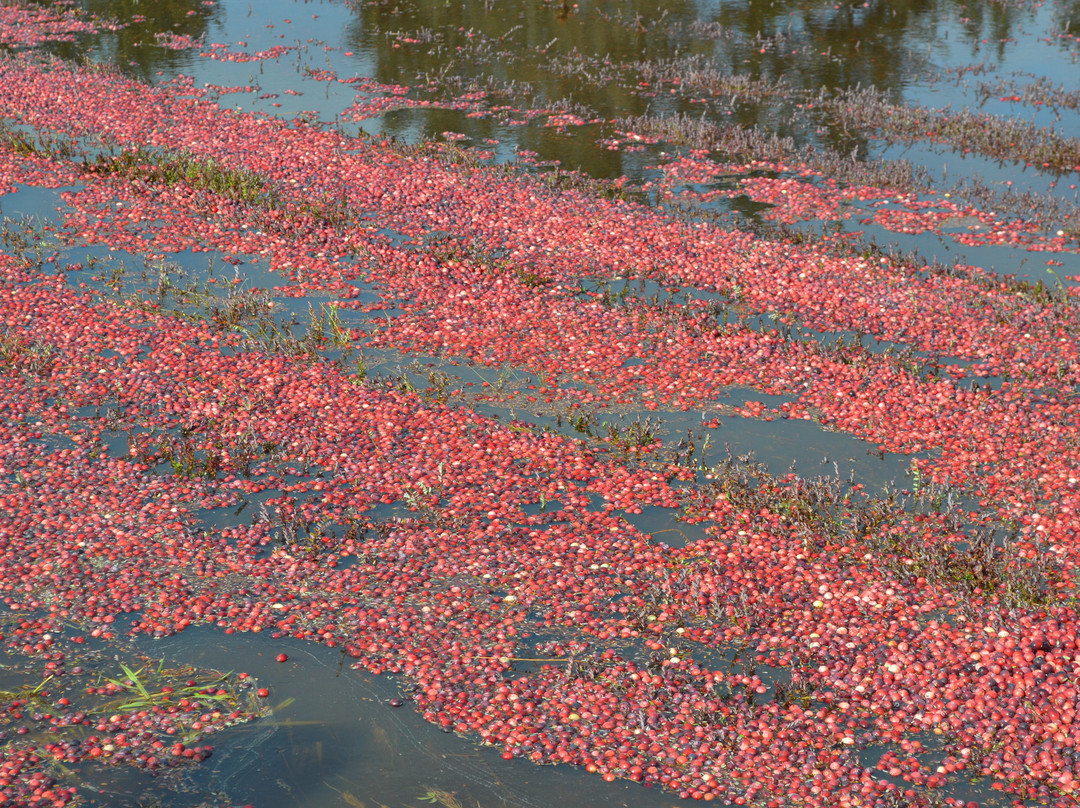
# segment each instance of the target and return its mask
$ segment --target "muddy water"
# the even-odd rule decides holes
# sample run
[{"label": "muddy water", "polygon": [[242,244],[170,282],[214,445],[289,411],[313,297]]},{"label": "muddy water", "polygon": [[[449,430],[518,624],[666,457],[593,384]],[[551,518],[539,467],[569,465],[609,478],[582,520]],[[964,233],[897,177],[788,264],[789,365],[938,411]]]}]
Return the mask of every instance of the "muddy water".
[{"label": "muddy water", "polygon": [[[1080,112],[1066,103],[1027,106],[1001,99],[1038,76],[1067,93],[1079,91],[1076,40],[1054,38],[1080,19],[1076,4],[1048,4],[1032,9],[1003,3],[974,8],[943,0],[843,5],[784,2],[605,2],[502,4],[493,2],[249,3],[244,0],[145,3],[86,0],[82,7],[126,22],[139,13],[147,18],[120,30],[52,47],[59,55],[108,61],[151,82],[188,74],[197,84],[256,88],[224,96],[221,103],[284,118],[299,116],[408,142],[428,138],[485,147],[494,161],[519,161],[527,151],[538,172],[557,165],[599,178],[625,177],[632,185],[653,181],[674,147],[664,142],[609,149],[613,118],[686,113],[713,123],[758,127],[805,144],[867,159],[907,160],[925,168],[943,186],[978,177],[997,193],[1029,191],[1068,202],[1076,198],[1076,179],[923,142],[899,143],[847,128],[806,108],[806,95],[822,87],[876,87],[896,104],[973,107],[1074,133],[1080,128]],[[139,645],[144,653],[220,670],[245,670],[271,689],[272,716],[214,737],[220,753],[157,796],[172,805],[194,805],[216,793],[235,803],[312,806],[412,806],[432,801],[465,806],[662,806],[675,798],[634,784],[608,783],[567,767],[535,767],[437,730],[408,707],[390,708],[390,700],[404,695],[395,681],[352,670],[334,649],[204,631]],[[911,457],[879,456],[867,444],[807,422],[720,417],[721,427],[704,429],[701,422],[747,400],[781,404],[753,391],[733,390],[700,413],[662,412],[666,441],[695,440],[703,467],[720,461],[728,448],[737,455],[751,452],[775,473],[850,474],[875,491],[892,482],[903,488]],[[1052,281],[1080,273],[1077,255],[1062,252],[1050,277],[1044,254],[996,246],[969,248],[939,235],[906,236],[849,220],[844,226],[929,259],[968,262],[1031,280]],[[409,99],[445,101],[479,89],[491,93],[480,109],[399,108],[355,122],[340,117],[358,95],[351,85],[326,79],[328,70],[340,78],[369,76],[385,85],[413,86]],[[627,518],[659,542],[678,547],[702,536],[670,509],[652,508]],[[56,217],[59,193],[24,187],[0,200],[4,216]],[[765,96],[710,93],[706,79],[713,75],[746,77],[748,84],[775,88]],[[142,781],[111,784],[99,804],[135,804],[158,785]],[[521,413],[487,400],[477,408],[502,418],[520,418],[574,435],[553,413]],[[768,208],[737,198],[710,203],[709,213],[759,222]],[[250,263],[216,271],[235,273],[251,288],[270,289],[281,280]],[[200,56],[216,43],[239,55],[283,47],[281,54],[251,61],[222,61]],[[203,281],[213,273],[214,260],[188,254],[169,257]],[[174,51],[155,45],[155,33],[200,38],[202,47]],[[498,370],[455,366],[459,379],[496,384]],[[559,128],[534,110],[573,112],[584,123]],[[87,248],[85,255],[141,266],[139,258]],[[308,301],[288,301],[287,316],[303,316]],[[374,367],[404,365],[412,357],[385,356]],[[273,661],[283,646],[291,658],[286,664]],[[681,87],[696,74],[699,87]]]}]

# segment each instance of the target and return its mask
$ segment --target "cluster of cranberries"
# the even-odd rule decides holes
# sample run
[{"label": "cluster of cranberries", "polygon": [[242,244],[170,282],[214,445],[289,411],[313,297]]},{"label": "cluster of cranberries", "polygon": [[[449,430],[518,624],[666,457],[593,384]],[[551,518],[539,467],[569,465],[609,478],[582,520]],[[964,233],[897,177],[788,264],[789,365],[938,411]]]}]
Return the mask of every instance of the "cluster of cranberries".
[{"label": "cluster of cranberries", "polygon": [[[125,631],[162,637],[198,624],[339,646],[366,670],[400,675],[404,693],[431,723],[526,758],[664,786],[688,798],[774,805],[959,804],[951,788],[973,776],[1018,798],[1070,806],[1080,773],[1076,708],[1080,656],[1074,604],[1080,429],[1073,392],[1080,368],[1076,310],[971,267],[938,273],[887,260],[671,219],[652,209],[556,188],[518,171],[453,162],[433,153],[222,109],[184,79],[153,88],[117,75],[11,56],[0,62],[0,112],[55,138],[107,136],[131,152],[142,145],[146,165],[101,161],[86,169],[58,157],[0,151],[6,186],[72,184],[58,238],[158,256],[191,248],[264,261],[287,282],[280,295],[335,294],[341,307],[401,309],[350,333],[362,345],[524,367],[540,382],[519,392],[531,403],[678,409],[707,404],[734,384],[788,397],[769,417],[811,418],[889,451],[925,454],[914,463],[926,485],[952,485],[989,509],[981,516],[918,511],[729,465],[704,478],[652,455],[652,445],[623,456],[362,377],[311,344],[260,339],[220,317],[181,316],[152,293],[113,298],[81,272],[9,246],[0,261],[0,604],[24,620],[4,638],[17,652],[61,666],[46,638],[78,626],[94,641]],[[208,712],[196,699],[129,714],[29,714],[47,742],[11,741],[4,754],[5,798],[23,802],[71,799],[43,774],[43,760],[112,756],[142,765],[205,757],[206,747],[178,747],[161,738],[178,720],[205,728],[240,716]],[[681,549],[658,544],[623,518],[648,506],[684,508],[705,537]],[[858,329],[915,349],[899,356],[813,336]],[[251,522],[220,527],[216,510],[257,501]],[[152,162],[162,155],[198,168],[175,182]],[[686,299],[647,296],[649,283],[691,292]],[[772,311],[779,327],[761,330],[741,316]],[[94,733],[74,743],[58,730],[90,721]],[[985,533],[996,520],[1014,528],[1004,546]],[[916,735],[939,737],[931,761]],[[631,292],[600,291],[614,276]],[[25,716],[27,705],[16,697],[4,709]]]}]

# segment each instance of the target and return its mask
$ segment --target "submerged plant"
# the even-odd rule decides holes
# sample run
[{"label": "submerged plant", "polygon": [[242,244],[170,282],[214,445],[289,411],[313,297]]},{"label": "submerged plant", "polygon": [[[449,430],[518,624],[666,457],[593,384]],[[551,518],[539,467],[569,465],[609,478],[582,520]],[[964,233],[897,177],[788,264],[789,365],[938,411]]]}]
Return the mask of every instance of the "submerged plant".
[{"label": "submerged plant", "polygon": [[[205,704],[234,704],[237,698],[221,686],[228,683],[231,673],[222,674],[207,682],[199,684],[189,681],[182,685],[176,686],[160,683],[173,680],[165,669],[163,659],[155,670],[145,666],[134,671],[124,663],[120,665],[124,678],[110,678],[106,680],[115,693],[127,693],[117,701],[108,703],[99,709],[102,713],[148,709],[179,702],[184,699]],[[150,679],[157,679],[158,687],[151,684]]]}]

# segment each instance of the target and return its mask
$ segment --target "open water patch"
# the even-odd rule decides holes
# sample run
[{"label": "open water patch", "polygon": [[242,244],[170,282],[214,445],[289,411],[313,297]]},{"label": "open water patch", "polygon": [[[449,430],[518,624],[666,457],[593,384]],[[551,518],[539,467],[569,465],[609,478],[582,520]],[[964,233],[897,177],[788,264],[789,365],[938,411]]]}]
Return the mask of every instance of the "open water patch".
[{"label": "open water patch", "polygon": [[[412,707],[407,690],[394,680],[350,668],[349,658],[336,650],[292,640],[267,641],[253,634],[231,634],[200,628],[161,640],[140,640],[140,648],[148,655],[220,670],[245,671],[270,690],[271,716],[214,735],[215,756],[186,775],[193,785],[227,795],[232,804],[325,806],[329,808],[354,808],[358,803],[403,808],[437,791],[455,797],[461,805],[545,807],[561,802],[592,808],[668,808],[671,796],[633,783],[605,783],[575,767],[537,767],[524,761],[504,762],[496,749],[483,747],[453,734],[435,732]],[[274,661],[282,650],[289,656],[285,664]],[[404,707],[393,708],[390,700],[404,699]]]}]

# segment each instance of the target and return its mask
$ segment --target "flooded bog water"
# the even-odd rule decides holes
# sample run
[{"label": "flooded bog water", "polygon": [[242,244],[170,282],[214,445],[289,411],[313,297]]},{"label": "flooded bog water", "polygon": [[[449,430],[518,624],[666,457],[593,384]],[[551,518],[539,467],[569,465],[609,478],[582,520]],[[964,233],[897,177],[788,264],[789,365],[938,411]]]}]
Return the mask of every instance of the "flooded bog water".
[{"label": "flooded bog water", "polygon": [[312,2],[224,0],[0,2],[0,641],[0,805],[401,807],[669,806],[681,799],[758,806],[1074,806],[1080,786],[1076,703],[1080,479],[1080,256],[1080,10],[1074,2],[747,2],[669,0]]},{"label": "flooded bog water", "polygon": [[[401,806],[428,803],[493,806],[547,806],[560,799],[586,806],[610,805],[646,808],[671,804],[671,796],[633,784],[605,784],[573,767],[540,767],[524,762],[507,764],[495,749],[481,747],[456,735],[436,731],[406,704],[393,708],[393,700],[408,696],[392,679],[354,670],[342,653],[301,642],[262,643],[255,635],[228,635],[202,630],[166,640],[143,643],[140,648],[151,657],[164,657],[214,669],[246,671],[270,690],[271,714],[262,720],[233,728],[214,738],[221,754],[186,775],[202,793],[222,793],[234,804],[317,806]],[[281,651],[289,655],[285,663],[275,661]]]}]

